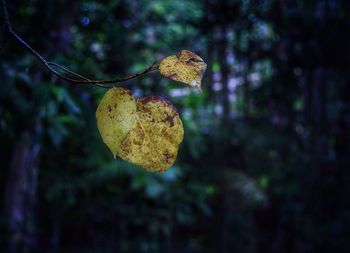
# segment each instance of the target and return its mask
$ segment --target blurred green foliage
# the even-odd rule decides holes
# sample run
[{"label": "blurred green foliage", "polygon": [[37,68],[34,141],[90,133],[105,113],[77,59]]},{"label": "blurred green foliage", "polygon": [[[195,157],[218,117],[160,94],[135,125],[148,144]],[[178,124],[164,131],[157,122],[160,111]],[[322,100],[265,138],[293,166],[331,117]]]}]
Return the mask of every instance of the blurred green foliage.
[{"label": "blurred green foliage", "polygon": [[[185,129],[185,136],[176,164],[164,174],[152,174],[118,159],[114,160],[98,134],[95,119],[95,109],[105,90],[87,85],[73,85],[53,77],[19,44],[3,30],[1,35],[0,90],[0,185],[5,189],[8,171],[16,144],[24,133],[30,133],[31,141],[41,146],[38,167],[38,193],[36,207],[36,252],[350,252],[350,207],[346,197],[349,193],[350,113],[350,49],[349,2],[339,0],[284,1],[214,0],[151,0],[67,1],[14,0],[9,3],[11,21],[16,31],[44,56],[77,72],[98,79],[127,75],[182,49],[194,50],[209,64],[201,95],[179,84],[154,74],[122,84],[138,95],[161,95],[173,102],[179,110]],[[0,218],[0,252],[5,252],[11,237],[6,228],[6,218]]]}]

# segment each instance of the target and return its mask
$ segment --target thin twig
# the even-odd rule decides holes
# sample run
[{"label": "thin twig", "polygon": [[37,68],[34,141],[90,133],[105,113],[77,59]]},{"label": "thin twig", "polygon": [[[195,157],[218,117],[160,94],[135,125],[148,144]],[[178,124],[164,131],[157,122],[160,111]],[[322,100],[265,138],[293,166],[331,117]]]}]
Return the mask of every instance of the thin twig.
[{"label": "thin twig", "polygon": [[[13,29],[10,22],[8,13],[7,4],[6,0],[2,0],[3,6],[4,18],[5,24],[9,33],[15,37],[28,51],[33,55],[52,73],[58,77],[62,79],[71,83],[78,84],[89,84],[94,85],[100,87],[107,88],[113,86],[117,83],[124,82],[144,75],[154,71],[158,70],[158,66],[154,63],[142,71],[122,78],[117,78],[110,80],[92,80],[88,78],[74,72],[56,63],[49,62],[20,37]],[[66,73],[70,74],[78,79],[68,77],[61,74],[52,67],[55,67]]]},{"label": "thin twig", "polygon": [[119,78],[111,80],[82,80],[78,82],[80,83],[87,83],[102,84],[106,84],[122,82],[142,76],[150,72],[152,72],[158,70],[158,65],[153,64],[151,65],[142,71],[139,72],[128,76],[127,77]]},{"label": "thin twig", "polygon": [[56,63],[50,62],[47,63],[51,66],[52,66],[56,67],[72,75],[80,78],[87,81],[89,81],[91,80],[87,78],[70,70],[63,66]]}]

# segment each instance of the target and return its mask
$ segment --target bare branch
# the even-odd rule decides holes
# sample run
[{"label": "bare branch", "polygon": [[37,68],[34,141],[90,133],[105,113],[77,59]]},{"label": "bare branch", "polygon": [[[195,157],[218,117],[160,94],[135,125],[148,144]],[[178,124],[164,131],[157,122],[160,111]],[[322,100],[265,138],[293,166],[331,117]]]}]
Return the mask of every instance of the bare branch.
[{"label": "bare branch", "polygon": [[[158,71],[158,66],[154,63],[142,71],[122,78],[117,78],[110,80],[92,80],[88,78],[74,72],[56,63],[49,62],[20,37],[13,29],[10,22],[8,13],[7,4],[6,0],[2,0],[5,24],[9,33],[18,41],[33,55],[53,74],[62,79],[71,83],[76,84],[89,84],[94,85],[100,87],[107,88],[113,86],[117,83],[123,82],[148,74],[149,72]],[[68,77],[58,72],[55,68],[57,68],[64,72],[69,74],[75,77],[75,78]]]}]

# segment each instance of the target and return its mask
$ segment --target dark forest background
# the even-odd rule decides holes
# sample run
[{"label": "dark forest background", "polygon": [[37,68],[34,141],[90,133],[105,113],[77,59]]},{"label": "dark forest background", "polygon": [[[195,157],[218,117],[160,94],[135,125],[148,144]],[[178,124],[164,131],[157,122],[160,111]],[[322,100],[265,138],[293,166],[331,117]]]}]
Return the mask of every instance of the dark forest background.
[{"label": "dark forest background", "polygon": [[139,96],[160,95],[170,100],[179,110],[185,129],[185,136],[176,164],[164,174],[153,174],[113,157],[99,136],[95,120],[95,109],[105,90],[88,85],[72,85],[52,75],[9,34],[1,20],[0,55],[0,193],[0,252],[183,252],[291,253],[296,252],[350,252],[350,1],[343,0],[192,0],[108,0],[104,1],[90,0],[73,1],[67,0],[12,0],[8,2],[11,21],[16,31],[46,58],[92,78],[104,79],[118,75],[123,76],[143,69],[154,61],[186,49],[196,52],[209,64],[200,94],[183,85],[161,77],[156,73],[121,84]]}]

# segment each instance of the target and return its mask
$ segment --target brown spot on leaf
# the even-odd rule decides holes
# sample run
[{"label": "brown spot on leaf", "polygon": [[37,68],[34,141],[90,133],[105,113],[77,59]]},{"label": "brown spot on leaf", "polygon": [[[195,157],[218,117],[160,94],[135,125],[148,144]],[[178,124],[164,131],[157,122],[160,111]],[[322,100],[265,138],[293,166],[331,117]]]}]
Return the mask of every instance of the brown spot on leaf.
[{"label": "brown spot on leaf", "polygon": [[186,64],[189,66],[194,67],[197,65],[195,63],[189,60],[187,62],[186,60]]},{"label": "brown spot on leaf", "polygon": [[165,106],[169,107],[174,111],[175,115],[179,115],[178,114],[176,107],[167,100],[162,97],[158,96],[147,96],[149,97],[145,97],[138,99],[138,101],[145,105],[146,104],[151,102],[155,102],[155,103],[159,102],[164,104]]},{"label": "brown spot on leaf", "polygon": [[170,125],[170,127],[173,127],[174,125],[174,121],[173,117],[172,117],[169,115],[167,115],[166,120]]},{"label": "brown spot on leaf", "polygon": [[165,159],[165,163],[170,163],[168,162],[174,158],[174,156],[167,150],[166,149],[163,153],[164,159]]},{"label": "brown spot on leaf", "polygon": [[157,97],[155,96],[147,96],[149,97],[140,98],[139,100],[142,104],[146,104],[152,101],[156,101],[157,99]]},{"label": "brown spot on leaf", "polygon": [[171,79],[176,80],[178,79],[178,74],[177,73],[173,73],[167,76],[167,77]]},{"label": "brown spot on leaf", "polygon": [[126,89],[123,89],[119,91],[120,95],[126,95],[133,96],[132,92],[130,90]]},{"label": "brown spot on leaf", "polygon": [[188,57],[189,58],[195,58],[199,56],[194,53],[190,51],[186,50],[182,50],[180,53],[184,56]]}]

